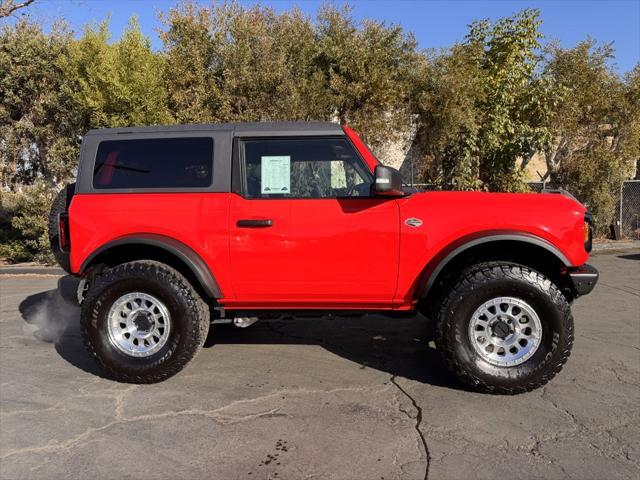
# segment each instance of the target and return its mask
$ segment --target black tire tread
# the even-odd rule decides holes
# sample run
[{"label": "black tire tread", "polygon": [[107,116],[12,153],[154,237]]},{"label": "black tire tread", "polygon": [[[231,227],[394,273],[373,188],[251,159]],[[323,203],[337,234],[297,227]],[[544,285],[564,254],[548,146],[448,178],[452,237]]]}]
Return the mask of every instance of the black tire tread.
[{"label": "black tire tread", "polygon": [[[436,321],[436,337],[435,342],[448,368],[463,384],[478,392],[505,395],[513,395],[532,391],[545,385],[562,370],[570,355],[574,339],[573,319],[569,303],[557,286],[542,274],[526,266],[513,263],[496,261],[477,264],[465,269],[453,283],[448,293],[441,304]],[[517,386],[506,387],[490,385],[470,373],[458,360],[454,350],[454,345],[447,340],[446,333],[454,305],[461,301],[470,290],[477,288],[486,283],[505,277],[520,281],[525,281],[545,295],[549,297],[555,306],[560,311],[564,323],[563,327],[568,333],[567,339],[563,347],[551,364],[545,364],[544,369],[532,380]]]},{"label": "black tire tread", "polygon": [[[207,304],[200,296],[184,276],[171,267],[161,262],[150,260],[139,260],[121,264],[107,270],[97,278],[96,283],[90,289],[82,305],[80,329],[84,344],[90,356],[115,380],[126,383],[147,384],[162,382],[181,371],[196,355],[202,347],[207,337],[209,326],[209,309]],[[159,359],[156,363],[163,366],[152,373],[141,375],[131,375],[114,369],[104,362],[95,350],[89,337],[87,324],[92,317],[92,310],[99,307],[99,298],[104,289],[116,281],[134,276],[152,278],[157,281],[170,283],[178,287],[182,295],[197,318],[194,319],[196,326],[192,331],[193,335],[189,338],[187,347],[179,350],[174,353],[170,363],[166,363],[164,358]]]}]

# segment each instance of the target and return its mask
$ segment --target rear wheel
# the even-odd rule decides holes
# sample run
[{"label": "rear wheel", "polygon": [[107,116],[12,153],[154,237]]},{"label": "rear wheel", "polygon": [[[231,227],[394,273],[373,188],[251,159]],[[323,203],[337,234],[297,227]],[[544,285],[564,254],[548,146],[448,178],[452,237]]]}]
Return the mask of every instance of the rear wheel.
[{"label": "rear wheel", "polygon": [[103,273],[90,289],[82,305],[81,320],[81,331],[87,348],[92,357],[114,378],[120,381],[132,383],[153,383],[165,380],[182,370],[201,348],[206,338],[209,326],[209,312],[206,304],[182,275],[167,265],[153,261],[134,261],[117,266]]},{"label": "rear wheel", "polygon": [[521,265],[504,262],[493,262],[476,265],[463,272],[442,304],[437,317],[436,334],[436,343],[452,373],[468,386],[477,391],[502,394],[514,394],[529,391],[544,385],[559,372],[569,356],[574,339],[573,320],[568,302],[558,288],[548,279],[538,272]]}]

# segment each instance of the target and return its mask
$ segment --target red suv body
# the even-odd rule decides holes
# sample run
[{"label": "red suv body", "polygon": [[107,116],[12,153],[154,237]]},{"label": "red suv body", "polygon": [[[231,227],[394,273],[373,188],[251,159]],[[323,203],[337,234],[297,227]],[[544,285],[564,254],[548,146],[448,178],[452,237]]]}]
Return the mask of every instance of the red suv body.
[{"label": "red suv body", "polygon": [[[460,276],[474,266],[503,271],[521,266],[520,275],[538,275],[553,284],[566,302],[590,291],[597,281],[597,271],[586,264],[591,241],[590,217],[584,206],[564,192],[520,194],[469,192],[420,192],[401,187],[399,173],[381,165],[353,130],[330,123],[265,123],[93,130],[84,137],[77,183],[60,212],[61,231],[55,232],[64,247],[56,252],[72,275],[60,281],[67,297],[90,299],[87,311],[96,306],[91,290],[110,288],[100,284],[110,270],[150,260],[176,271],[193,289],[213,317],[260,316],[260,312],[313,310],[412,311],[419,309],[436,316],[456,316],[456,311],[441,312]],[[527,301],[527,294],[516,295],[505,287],[509,317],[491,314],[485,332],[497,333],[493,350],[518,358],[502,368],[522,368],[525,348],[515,336],[511,353],[504,349],[511,345],[500,329],[526,332],[517,315],[517,301]],[[490,391],[520,390],[520,386],[500,388],[475,373],[470,377],[452,368],[467,385]],[[132,373],[111,365],[95,349],[96,338],[86,335],[91,352],[120,379],[137,381]],[[121,317],[134,316],[126,328],[150,329],[142,311],[122,310]],[[94,324],[103,315],[109,341],[126,357],[127,340],[120,349],[108,326],[113,312],[94,313]],[[493,367],[500,367],[498,353],[489,353],[486,360]],[[482,342],[467,346],[482,359]],[[440,327],[440,344],[446,344],[446,326]],[[539,319],[539,337],[545,336],[544,321]],[[134,356],[140,362],[158,353]],[[142,351],[148,346],[146,339],[138,339]],[[536,311],[529,300],[531,322]],[[525,390],[538,386],[526,381]],[[537,334],[531,329],[531,346]],[[449,364],[460,354],[453,352]],[[85,280],[79,293],[78,280]]]}]

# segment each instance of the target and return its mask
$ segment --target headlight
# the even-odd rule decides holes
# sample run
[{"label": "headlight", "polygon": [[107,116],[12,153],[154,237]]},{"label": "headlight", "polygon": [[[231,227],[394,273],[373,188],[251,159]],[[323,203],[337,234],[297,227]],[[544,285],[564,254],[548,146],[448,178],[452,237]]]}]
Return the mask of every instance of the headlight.
[{"label": "headlight", "polygon": [[587,212],[584,217],[584,247],[586,252],[590,252],[592,248],[593,223],[593,218],[591,214]]}]

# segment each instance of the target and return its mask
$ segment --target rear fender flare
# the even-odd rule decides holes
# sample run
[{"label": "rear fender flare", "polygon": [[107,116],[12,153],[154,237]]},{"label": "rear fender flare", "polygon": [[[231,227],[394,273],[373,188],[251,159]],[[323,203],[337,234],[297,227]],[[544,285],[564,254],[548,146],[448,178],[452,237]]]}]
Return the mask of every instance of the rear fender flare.
[{"label": "rear fender flare", "polygon": [[212,273],[206,263],[199,254],[195,252],[192,248],[181,242],[172,238],[157,234],[135,234],[117,238],[103,245],[90,254],[83,262],[79,270],[80,275],[84,274],[93,261],[101,254],[113,248],[128,245],[150,245],[165,250],[179,259],[190,269],[204,290],[206,294],[213,298],[222,298],[222,293]]}]

